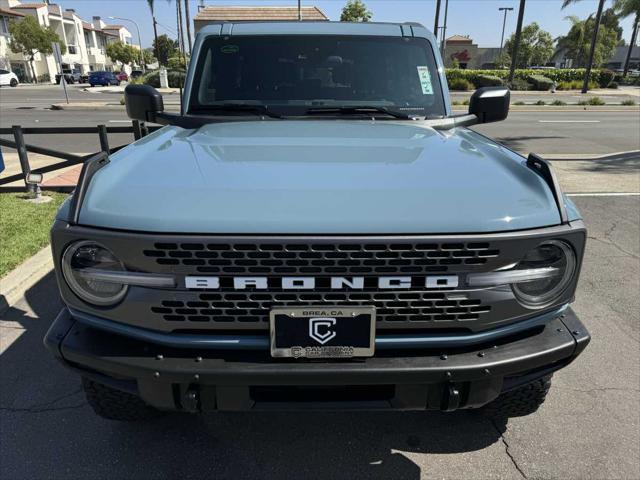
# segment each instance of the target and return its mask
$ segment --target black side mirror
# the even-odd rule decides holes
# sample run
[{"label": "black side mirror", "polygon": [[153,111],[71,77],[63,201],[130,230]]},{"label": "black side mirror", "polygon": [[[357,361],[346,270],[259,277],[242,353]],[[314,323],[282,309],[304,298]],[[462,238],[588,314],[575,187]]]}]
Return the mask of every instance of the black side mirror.
[{"label": "black side mirror", "polygon": [[132,119],[148,122],[156,122],[156,115],[164,111],[163,99],[161,94],[154,88],[148,85],[128,85],[125,89],[125,102],[127,115]]},{"label": "black side mirror", "polygon": [[510,90],[504,87],[483,87],[476,90],[471,97],[469,107],[469,113],[477,116],[480,123],[487,123],[500,121],[506,119],[508,115],[510,102]]}]

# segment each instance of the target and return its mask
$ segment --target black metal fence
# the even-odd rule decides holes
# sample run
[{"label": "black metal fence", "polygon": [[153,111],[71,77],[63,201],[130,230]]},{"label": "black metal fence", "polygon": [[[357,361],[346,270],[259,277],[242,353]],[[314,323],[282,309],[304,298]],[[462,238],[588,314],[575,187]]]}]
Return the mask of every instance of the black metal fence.
[{"label": "black metal fence", "polygon": [[[97,152],[86,155],[77,155],[25,143],[25,135],[97,134],[99,138],[101,151],[111,154],[123,148],[129,144],[110,147],[108,134],[129,133],[133,135],[134,141],[142,138],[151,132],[157,130],[159,126],[149,127],[143,122],[134,120],[131,126],[120,126],[108,127],[104,125],[99,125],[95,127],[29,127],[25,128],[16,125],[9,128],[0,128],[0,147],[14,148],[17,152],[21,168],[21,173],[8,176],[0,179],[0,192],[28,190],[27,176],[31,173],[47,173],[83,163],[88,159],[94,156]],[[29,161],[29,152],[56,158],[64,160],[59,162],[32,170]],[[52,187],[42,186],[43,190],[71,191],[74,187]],[[6,186],[9,184],[23,179],[24,186]],[[11,135],[13,140],[1,137]]]}]

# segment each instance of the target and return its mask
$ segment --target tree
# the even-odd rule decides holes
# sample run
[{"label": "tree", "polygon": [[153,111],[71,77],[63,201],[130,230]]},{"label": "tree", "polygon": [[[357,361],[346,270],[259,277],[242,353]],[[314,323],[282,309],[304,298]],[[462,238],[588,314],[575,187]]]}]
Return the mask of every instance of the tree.
[{"label": "tree", "polygon": [[115,41],[107,44],[106,49],[106,54],[113,62],[117,63],[121,63],[123,66],[131,63],[140,58],[138,50],[131,46],[126,44],[121,41]]},{"label": "tree", "polygon": [[509,67],[511,63],[511,55],[505,50],[503,50],[500,54],[495,57],[493,61],[495,68],[500,69],[505,69]]},{"label": "tree", "polygon": [[51,27],[44,27],[40,26],[36,18],[31,16],[27,16],[18,21],[13,20],[9,23],[10,43],[10,48],[12,52],[21,54],[28,60],[30,67],[33,81],[37,84],[37,78],[34,65],[34,58],[36,54],[40,53],[44,55],[48,55],[53,53],[52,43],[56,42],[60,44],[61,53],[66,53],[66,47],[59,37]]},{"label": "tree", "polygon": [[[543,31],[535,21],[522,29],[517,62],[517,68],[526,68],[533,65],[543,65],[547,63],[554,53],[553,38],[549,32]],[[515,33],[506,42],[503,51],[508,52],[512,51],[515,38]]]},{"label": "tree", "polygon": [[154,0],[147,0],[148,5],[152,15],[154,33],[154,50],[156,59],[157,57],[158,59],[159,55],[158,51],[155,47],[158,43],[157,24],[155,17],[154,8]]},{"label": "tree", "polygon": [[[572,16],[567,18],[572,22],[572,26],[567,35],[558,39],[558,49],[562,49],[566,50],[565,57],[573,59],[573,67],[583,67],[587,66],[589,57],[587,54],[590,50],[590,46],[596,24],[595,19],[590,15],[585,21]],[[613,55],[617,42],[617,31],[602,24],[599,30],[593,57],[593,65],[600,66]]]},{"label": "tree", "polygon": [[157,60],[154,55],[154,49],[152,48],[147,48],[143,50],[143,58],[145,65],[147,65],[154,64]]},{"label": "tree", "polygon": [[343,7],[340,19],[340,21],[347,22],[368,22],[372,17],[372,12],[368,10],[366,6],[362,0],[348,0],[346,5]]},{"label": "tree", "polygon": [[635,46],[640,22],[640,0],[614,0],[614,11],[618,14],[620,18],[625,18],[629,16],[634,16],[634,24],[631,39],[627,53],[624,66],[624,71],[623,75],[627,76],[629,68],[629,65],[633,47]]},{"label": "tree", "polygon": [[166,66],[169,58],[174,56],[179,55],[178,42],[169,38],[166,34],[163,34],[158,37],[153,46],[155,51],[157,52],[157,57],[160,65]]},{"label": "tree", "polygon": [[186,70],[186,63],[188,59],[184,56],[178,53],[177,55],[170,57],[167,62],[167,68],[170,70]]}]

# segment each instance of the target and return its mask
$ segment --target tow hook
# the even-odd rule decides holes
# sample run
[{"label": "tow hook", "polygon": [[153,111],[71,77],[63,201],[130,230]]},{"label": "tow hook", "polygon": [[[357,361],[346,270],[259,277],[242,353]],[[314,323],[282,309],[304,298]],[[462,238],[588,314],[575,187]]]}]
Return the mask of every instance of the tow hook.
[{"label": "tow hook", "polygon": [[442,410],[449,412],[458,409],[460,402],[460,393],[456,386],[452,384],[448,384],[445,388],[446,388],[442,406]]},{"label": "tow hook", "polygon": [[184,410],[191,413],[195,413],[199,411],[199,392],[193,389],[188,389],[183,396],[182,402],[182,406]]}]

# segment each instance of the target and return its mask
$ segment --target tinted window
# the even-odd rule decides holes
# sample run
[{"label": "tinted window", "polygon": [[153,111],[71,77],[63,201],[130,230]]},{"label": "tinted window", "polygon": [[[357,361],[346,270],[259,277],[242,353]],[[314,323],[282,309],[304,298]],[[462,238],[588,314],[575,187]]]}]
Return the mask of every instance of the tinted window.
[{"label": "tinted window", "polygon": [[395,107],[420,115],[445,115],[443,97],[433,53],[429,42],[419,38],[396,37],[284,35],[264,36],[211,37],[205,43],[199,57],[190,103],[190,112],[206,111],[207,106],[230,102],[268,105],[274,111],[280,111],[290,114],[302,114],[311,106],[366,105]]},{"label": "tinted window", "polygon": [[1,70],[0,68],[0,74],[6,74],[10,73],[10,72],[6,70]]}]

